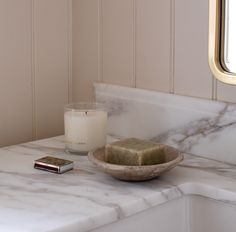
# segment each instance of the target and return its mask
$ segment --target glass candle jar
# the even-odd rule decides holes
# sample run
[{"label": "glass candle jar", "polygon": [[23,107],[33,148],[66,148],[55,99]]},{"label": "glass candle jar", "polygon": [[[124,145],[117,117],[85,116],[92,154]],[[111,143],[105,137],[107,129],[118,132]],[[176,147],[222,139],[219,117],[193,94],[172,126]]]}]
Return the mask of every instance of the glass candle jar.
[{"label": "glass candle jar", "polygon": [[65,106],[64,111],[64,117],[65,139],[65,144],[66,150],[73,153],[77,153],[85,156],[88,152],[97,148],[105,146],[106,142],[107,118],[107,113],[105,109],[104,105],[95,103],[73,103]]}]

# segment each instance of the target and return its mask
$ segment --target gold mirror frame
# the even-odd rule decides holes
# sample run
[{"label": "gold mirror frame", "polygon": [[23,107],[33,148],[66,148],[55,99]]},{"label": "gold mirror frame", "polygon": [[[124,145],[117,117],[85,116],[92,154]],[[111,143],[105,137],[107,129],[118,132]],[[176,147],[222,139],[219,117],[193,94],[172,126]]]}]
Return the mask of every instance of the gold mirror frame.
[{"label": "gold mirror frame", "polygon": [[223,33],[224,33],[224,0],[209,0],[209,34],[208,55],[208,60],[210,68],[214,76],[220,81],[228,84],[235,85],[236,85],[236,74],[228,72],[224,66],[224,62],[222,62],[223,56],[222,57],[223,51],[224,37]]}]

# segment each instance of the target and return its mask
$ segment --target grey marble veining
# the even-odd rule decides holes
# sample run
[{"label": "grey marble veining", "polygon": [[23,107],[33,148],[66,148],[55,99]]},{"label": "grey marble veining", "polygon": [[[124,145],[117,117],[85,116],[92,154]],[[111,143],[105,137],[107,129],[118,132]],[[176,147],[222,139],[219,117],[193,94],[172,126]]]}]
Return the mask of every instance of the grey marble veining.
[{"label": "grey marble veining", "polygon": [[[236,206],[236,145],[235,141],[236,135],[236,109],[235,105],[167,94],[124,87],[101,84],[95,84],[96,100],[107,105],[109,113],[109,141],[127,137],[145,138],[168,144],[191,154],[185,154],[185,159],[176,167],[162,176],[151,181],[135,183],[119,181],[100,171],[84,157],[74,155],[66,153],[63,136],[2,148],[0,150],[0,231],[14,232],[37,231],[69,231],[84,232],[114,222],[163,203],[192,194],[199,195]],[[73,160],[75,169],[62,175],[45,172],[33,168],[34,161],[46,155]]]},{"label": "grey marble veining", "polygon": [[193,147],[198,144],[202,138],[206,138],[212,136],[212,140],[217,139],[217,136],[222,133],[227,129],[236,129],[236,118],[230,117],[229,116],[230,113],[235,112],[236,106],[234,105],[225,103],[216,115],[203,118],[201,118],[198,120],[192,121],[181,127],[174,129],[170,130],[151,139],[151,140],[163,143],[171,143],[172,145],[185,152],[190,152]]},{"label": "grey marble veining", "polygon": [[[78,156],[65,153],[64,148],[64,137],[56,137],[52,138],[19,145],[7,147],[0,149],[0,231],[56,231],[63,227],[65,231],[88,231],[103,225],[117,221],[152,207],[189,194],[197,194],[230,204],[235,204],[236,200],[236,176],[235,165],[233,165],[188,154],[185,154],[185,160],[175,168],[164,175],[151,181],[136,183],[132,183],[119,181],[100,171],[88,161],[87,157]],[[60,175],[33,169],[34,160],[46,155],[52,155],[56,157],[69,159],[75,162],[75,169],[62,175]],[[111,141],[115,138],[108,138]]]},{"label": "grey marble veining", "polygon": [[96,98],[98,102],[105,103],[110,112],[109,123],[109,134],[118,138],[135,137],[147,139],[167,144],[181,150],[181,151],[209,158],[236,164],[236,145],[235,141],[236,135],[236,105],[227,103],[206,100],[181,96],[125,87],[103,84],[95,84]]},{"label": "grey marble veining", "polygon": [[123,100],[115,98],[110,97],[109,99],[105,97],[101,96],[100,95],[99,102],[100,103],[106,106],[106,108],[108,111],[108,116],[110,117],[114,116],[118,116],[127,112],[128,112],[125,106],[126,104]]}]

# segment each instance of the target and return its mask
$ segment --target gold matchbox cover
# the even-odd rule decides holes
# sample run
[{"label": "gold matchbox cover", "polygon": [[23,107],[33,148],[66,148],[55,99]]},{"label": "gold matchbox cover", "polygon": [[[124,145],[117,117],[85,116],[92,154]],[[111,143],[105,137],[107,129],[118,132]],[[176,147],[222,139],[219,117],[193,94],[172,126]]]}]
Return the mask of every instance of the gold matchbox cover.
[{"label": "gold matchbox cover", "polygon": [[60,174],[70,170],[73,169],[73,161],[71,161],[63,159],[53,157],[49,156],[48,156],[41,158],[35,161],[34,168],[51,172],[58,173]]}]

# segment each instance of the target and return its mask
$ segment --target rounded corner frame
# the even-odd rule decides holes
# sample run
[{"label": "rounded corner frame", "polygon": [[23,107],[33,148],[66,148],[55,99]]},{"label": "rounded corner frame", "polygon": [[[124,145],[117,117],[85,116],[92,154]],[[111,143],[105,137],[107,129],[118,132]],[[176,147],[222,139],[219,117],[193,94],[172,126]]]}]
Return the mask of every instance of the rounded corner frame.
[{"label": "rounded corner frame", "polygon": [[211,71],[215,77],[216,78],[220,81],[227,84],[236,85],[236,74],[228,72],[222,67],[220,53],[221,55],[221,27],[222,23],[221,21],[222,17],[222,13],[221,9],[223,0],[209,0],[209,27],[208,48],[208,61]]}]

